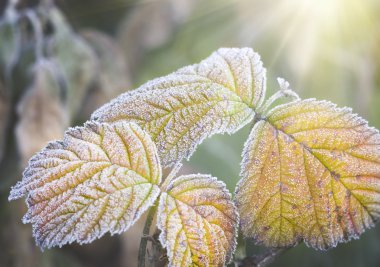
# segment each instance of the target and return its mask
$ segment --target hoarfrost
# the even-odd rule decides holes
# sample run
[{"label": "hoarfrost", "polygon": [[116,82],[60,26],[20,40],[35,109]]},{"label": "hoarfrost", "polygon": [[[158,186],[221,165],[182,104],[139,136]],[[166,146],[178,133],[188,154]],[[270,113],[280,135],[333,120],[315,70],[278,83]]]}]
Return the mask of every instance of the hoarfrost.
[{"label": "hoarfrost", "polygon": [[24,223],[33,223],[33,231],[37,244],[43,248],[48,248],[74,242],[83,243],[88,243],[108,232],[112,234],[119,233],[127,230],[154,201],[158,197],[160,190],[158,185],[161,181],[161,168],[155,145],[147,133],[143,132],[140,127],[134,124],[124,122],[111,125],[89,122],[83,127],[70,128],[65,134],[64,140],[52,142],[44,149],[33,157],[23,175],[23,179],[12,188],[9,199],[13,200],[27,195],[28,211],[24,217]]},{"label": "hoarfrost", "polygon": [[242,178],[237,187],[236,194],[236,202],[240,213],[242,230],[245,236],[253,238],[259,243],[272,247],[291,246],[302,240],[309,246],[318,249],[325,249],[336,246],[340,242],[356,238],[368,228],[372,227],[380,216],[380,134],[376,129],[369,127],[366,121],[355,114],[348,108],[338,108],[330,102],[308,99],[278,106],[268,113],[267,118],[258,122],[253,128],[244,148],[241,174]]},{"label": "hoarfrost", "polygon": [[208,58],[197,64],[182,68],[166,77],[158,78],[148,82],[135,90],[124,94],[99,109],[92,115],[92,119],[103,122],[134,121],[151,134],[152,139],[156,142],[163,166],[171,166],[185,158],[189,158],[198,146],[205,138],[217,133],[233,133],[242,127],[253,119],[255,108],[261,105],[264,99],[266,87],[266,71],[263,67],[258,54],[254,53],[252,49],[246,48],[241,49],[233,48],[229,49],[225,48],[216,51]]},{"label": "hoarfrost", "polygon": [[237,227],[239,222],[237,211],[232,201],[231,196],[224,184],[212,176],[199,174],[197,175],[192,174],[179,177],[171,181],[167,188],[167,192],[162,193],[158,209],[158,227],[161,231],[160,237],[160,241],[167,250],[169,261],[169,266],[179,266],[184,267],[192,265],[203,266],[223,266],[225,262],[229,262],[236,246]]}]

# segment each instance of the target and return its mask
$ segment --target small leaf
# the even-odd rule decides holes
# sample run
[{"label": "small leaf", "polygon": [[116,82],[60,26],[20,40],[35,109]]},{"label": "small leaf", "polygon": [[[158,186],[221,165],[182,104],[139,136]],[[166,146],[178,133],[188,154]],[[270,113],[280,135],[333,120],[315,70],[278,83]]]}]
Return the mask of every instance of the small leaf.
[{"label": "small leaf", "polygon": [[291,246],[302,240],[309,246],[318,249],[325,249],[336,246],[340,242],[356,238],[380,218],[380,136],[377,130],[369,127],[366,121],[354,114],[347,108],[338,108],[330,102],[309,99],[279,106],[270,111],[268,116],[255,125],[244,148],[241,174],[243,178],[238,185],[236,199],[237,205],[240,212],[242,229],[245,236],[254,238],[257,242],[273,247]]},{"label": "small leaf", "polygon": [[62,73],[67,90],[66,94],[69,114],[72,120],[76,118],[78,113],[82,107],[82,105],[89,87],[95,79],[97,62],[95,53],[91,47],[83,38],[74,32],[68,23],[63,13],[56,8],[50,8],[48,15],[54,29],[54,33],[49,40],[50,41],[49,50],[51,58],[56,61]]},{"label": "small leaf", "polygon": [[233,133],[253,119],[255,106],[261,105],[265,92],[265,71],[258,55],[248,48],[242,49],[219,49],[201,63],[183,68],[165,77],[159,78],[142,85],[139,89],[125,93],[95,112],[91,118],[104,122],[134,121],[151,134],[152,138],[156,143],[164,166],[169,166],[185,158],[189,158],[196,148],[205,138],[217,133]]},{"label": "small leaf", "polygon": [[170,262],[169,266],[223,266],[225,262],[230,260],[236,245],[236,240],[238,220],[238,215],[229,193],[225,187],[225,184],[210,176],[197,174],[199,175],[191,175],[181,176],[170,183],[166,192],[162,193],[158,209],[158,228],[162,231],[160,235],[160,241],[167,250],[168,257]]},{"label": "small leaf", "polygon": [[33,66],[33,81],[31,87],[27,89],[17,106],[17,111],[19,119],[17,123],[15,131],[18,150],[21,157],[22,166],[25,167],[28,161],[33,155],[44,147],[51,140],[61,139],[69,121],[65,107],[60,96],[61,90],[58,75],[58,69],[53,61],[45,60],[37,61]]},{"label": "small leaf", "polygon": [[193,0],[169,0],[167,1],[152,1],[143,5],[135,5],[126,15],[119,25],[117,34],[119,43],[120,43],[128,59],[128,63],[132,66],[133,76],[135,76],[137,71],[141,68],[140,64],[145,61],[144,58],[148,55],[150,51],[163,47],[167,42],[171,41],[178,27],[187,21],[193,10],[196,4]]},{"label": "small leaf", "polygon": [[33,224],[33,230],[36,241],[41,247],[61,246],[75,241],[81,243],[88,243],[108,232],[112,234],[120,233],[128,229],[153,202],[157,197],[160,191],[158,185],[161,180],[161,169],[156,149],[154,144],[146,133],[141,130],[137,125],[122,123],[111,125],[89,122],[83,127],[71,128],[65,134],[64,140],[50,143],[47,147],[31,159],[28,167],[24,173],[23,180],[12,188],[9,199],[14,200],[27,194],[27,202],[29,209],[24,218],[24,222]]},{"label": "small leaf", "polygon": [[80,33],[96,54],[97,69],[96,67],[96,76],[85,96],[79,113],[79,119],[86,120],[88,119],[94,110],[130,88],[130,80],[129,73],[123,51],[113,38],[103,33],[93,30],[85,30]]}]

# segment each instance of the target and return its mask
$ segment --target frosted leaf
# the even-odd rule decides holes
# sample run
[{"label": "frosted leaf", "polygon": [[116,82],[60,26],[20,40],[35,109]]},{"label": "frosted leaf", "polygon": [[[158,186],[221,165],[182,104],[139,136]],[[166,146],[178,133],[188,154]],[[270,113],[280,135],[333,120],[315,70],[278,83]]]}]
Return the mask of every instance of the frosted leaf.
[{"label": "frosted leaf", "polygon": [[281,90],[284,91],[291,90],[290,87],[290,86],[289,82],[284,79],[284,78],[279,77],[278,76],[277,81],[279,85]]},{"label": "frosted leaf", "polygon": [[130,92],[124,94],[97,110],[91,118],[103,122],[134,121],[151,134],[152,139],[156,142],[163,166],[169,166],[185,158],[189,158],[196,148],[205,138],[217,133],[233,133],[252,120],[256,106],[261,105],[265,94],[265,71],[258,55],[248,48],[238,49],[219,49],[208,58],[197,64],[183,68],[167,76],[153,80]]},{"label": "frosted leaf", "polygon": [[242,230],[245,236],[252,237],[259,243],[263,243],[267,246],[279,247],[293,245],[302,239],[307,245],[317,249],[325,249],[336,246],[340,242],[356,238],[368,228],[372,227],[380,216],[380,136],[377,130],[368,126],[367,122],[346,108],[338,108],[330,102],[308,99],[279,106],[270,111],[267,117],[255,125],[244,148],[241,175],[243,179],[238,183],[236,201],[240,213]]},{"label": "frosted leaf", "polygon": [[23,175],[23,179],[12,188],[9,199],[13,200],[27,195],[28,211],[24,217],[24,223],[33,223],[33,231],[37,244],[42,247],[61,246],[75,241],[81,243],[88,243],[108,232],[112,234],[120,233],[128,229],[153,202],[157,197],[160,191],[158,185],[161,181],[161,169],[156,149],[150,137],[135,124],[121,123],[111,125],[89,122],[83,127],[71,128],[65,133],[64,140],[50,143],[47,147],[33,157]]},{"label": "frosted leaf", "polygon": [[169,266],[183,267],[192,266],[223,266],[225,262],[229,262],[236,245],[236,240],[238,221],[238,215],[230,194],[226,189],[225,184],[210,176],[198,174],[199,175],[191,175],[181,176],[177,178],[170,183],[166,192],[162,193],[158,209],[158,228],[162,231],[160,235],[160,241],[167,250],[167,254],[169,259]]}]

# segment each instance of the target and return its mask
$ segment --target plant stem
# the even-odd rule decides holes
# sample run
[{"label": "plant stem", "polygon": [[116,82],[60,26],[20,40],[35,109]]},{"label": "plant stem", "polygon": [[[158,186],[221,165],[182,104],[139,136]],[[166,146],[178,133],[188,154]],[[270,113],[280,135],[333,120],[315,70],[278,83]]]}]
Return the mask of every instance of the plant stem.
[{"label": "plant stem", "polygon": [[[155,203],[150,209],[148,213],[143,231],[143,235],[141,238],[138,256],[138,267],[145,267],[146,260],[146,256],[147,244],[149,240],[152,241],[153,239],[148,237],[150,237],[150,230],[157,208],[158,205],[157,200]],[[176,175],[182,166],[182,163],[178,162],[172,169],[169,174],[163,182],[161,187],[163,191],[165,191],[170,182],[174,179]]]},{"label": "plant stem", "polygon": [[161,186],[161,189],[164,191],[168,190],[167,189],[167,187],[173,179],[174,179],[181,168],[183,166],[181,162],[178,162],[171,170],[170,172],[163,182]]},{"label": "plant stem", "polygon": [[242,267],[265,267],[272,263],[276,258],[292,248],[293,247],[286,247],[284,248],[273,248],[264,253],[260,255],[247,256],[247,257],[237,262],[235,262],[235,266]]},{"label": "plant stem", "polygon": [[149,210],[143,231],[143,235],[141,238],[138,256],[138,267],[145,267],[146,259],[146,254],[148,239],[150,233],[150,229],[157,209],[157,203],[158,205],[157,201]]},{"label": "plant stem", "polygon": [[257,110],[257,113],[265,113],[273,103],[279,99],[284,97],[288,97],[294,100],[298,100],[300,99],[297,93],[296,93],[291,89],[289,87],[289,83],[283,79],[282,78],[278,78],[278,82],[280,86],[280,90],[270,97],[264,104],[259,106]]}]

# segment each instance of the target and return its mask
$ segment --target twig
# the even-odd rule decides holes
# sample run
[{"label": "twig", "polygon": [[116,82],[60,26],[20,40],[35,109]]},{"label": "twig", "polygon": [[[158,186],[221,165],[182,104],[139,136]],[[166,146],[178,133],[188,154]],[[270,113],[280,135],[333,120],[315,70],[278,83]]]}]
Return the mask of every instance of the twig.
[{"label": "twig", "polygon": [[[150,236],[150,230],[153,220],[154,216],[156,212],[158,203],[156,202],[154,206],[151,207],[148,213],[143,231],[143,235],[141,239],[140,244],[138,258],[138,267],[145,267],[146,260],[147,246],[148,241],[152,241],[153,246],[157,243],[158,243],[154,236]],[[162,188],[164,191],[169,184],[175,177],[178,172],[182,166],[182,165],[179,161],[172,169],[169,174],[164,181],[162,185]],[[158,231],[154,234],[158,236]],[[162,261],[162,258],[157,260]]]},{"label": "twig", "polygon": [[284,248],[273,248],[262,254],[250,256],[238,261],[235,261],[235,266],[238,267],[264,267],[269,266],[269,264],[273,263],[276,258],[292,248],[293,247],[286,247]]},{"label": "twig", "polygon": [[148,213],[143,231],[143,235],[141,239],[140,244],[138,256],[138,267],[145,267],[146,260],[146,256],[147,244],[150,238],[148,238],[149,234],[150,234],[150,230],[157,208],[157,203],[155,203],[150,209]]}]

